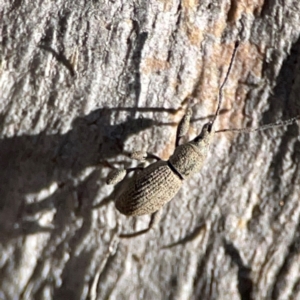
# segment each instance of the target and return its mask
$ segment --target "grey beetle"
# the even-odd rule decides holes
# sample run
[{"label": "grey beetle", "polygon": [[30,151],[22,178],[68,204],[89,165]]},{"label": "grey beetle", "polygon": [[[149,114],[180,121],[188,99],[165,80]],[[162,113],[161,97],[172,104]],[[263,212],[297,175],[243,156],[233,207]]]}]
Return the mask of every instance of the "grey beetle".
[{"label": "grey beetle", "polygon": [[[224,80],[219,90],[218,105],[216,112],[212,120],[204,125],[199,135],[194,139],[186,143],[179,145],[180,138],[186,134],[188,130],[191,116],[191,110],[188,110],[178,125],[174,152],[167,162],[152,154],[139,152],[133,153],[131,157],[139,160],[146,159],[156,159],[157,161],[144,168],[132,168],[125,170],[113,170],[109,175],[107,179],[107,184],[114,184],[122,181],[116,195],[115,204],[118,211],[123,214],[129,216],[138,216],[152,214],[148,228],[144,230],[130,234],[121,234],[120,237],[126,238],[140,235],[147,232],[157,224],[160,218],[163,206],[171,200],[177,193],[185,180],[200,171],[208,153],[210,143],[215,133],[229,131],[251,132],[276,126],[288,125],[294,122],[298,117],[289,120],[278,124],[271,124],[255,129],[248,128],[242,129],[224,129],[216,131],[213,130],[213,125],[219,113],[222,100],[222,90],[227,80],[230,73],[238,46],[238,42],[236,42],[231,61]],[[130,178],[123,179],[130,171],[136,171],[134,175]]]}]

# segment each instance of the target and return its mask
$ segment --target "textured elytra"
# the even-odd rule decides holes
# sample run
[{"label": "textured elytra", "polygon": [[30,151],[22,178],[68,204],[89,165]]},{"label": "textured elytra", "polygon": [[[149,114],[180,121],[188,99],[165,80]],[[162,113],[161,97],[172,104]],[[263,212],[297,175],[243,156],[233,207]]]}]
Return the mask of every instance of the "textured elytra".
[{"label": "textured elytra", "polygon": [[182,185],[182,181],[177,174],[176,174],[171,170],[166,161],[161,160],[150,165],[142,171],[139,172],[120,189],[118,198],[116,200],[115,204],[117,209],[123,214],[131,216],[136,216],[154,213],[174,197]]}]

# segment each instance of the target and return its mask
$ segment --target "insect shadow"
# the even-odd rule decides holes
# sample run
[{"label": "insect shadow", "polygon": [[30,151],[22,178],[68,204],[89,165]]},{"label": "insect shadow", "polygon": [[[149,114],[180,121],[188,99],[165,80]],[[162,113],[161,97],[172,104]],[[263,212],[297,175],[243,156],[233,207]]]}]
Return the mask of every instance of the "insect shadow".
[{"label": "insect shadow", "polygon": [[241,300],[252,300],[253,284],[253,282],[251,278],[251,269],[250,267],[245,265],[243,261],[237,248],[230,242],[225,239],[223,239],[223,244],[225,251],[226,254],[230,257],[232,261],[238,268],[238,290],[240,294]]},{"label": "insect shadow", "polygon": [[[68,222],[68,216],[76,204],[72,201],[67,201],[72,193],[77,195],[78,200],[92,201],[95,197],[98,189],[97,181],[99,182],[102,167],[99,162],[118,156],[123,152],[124,143],[131,135],[135,135],[139,132],[156,125],[154,119],[144,118],[135,118],[129,117],[125,122],[115,125],[111,125],[112,114],[117,114],[123,111],[128,111],[131,116],[137,111],[148,112],[173,112],[176,110],[159,108],[100,108],[85,116],[76,118],[73,122],[70,130],[63,134],[49,134],[44,131],[36,135],[23,135],[4,138],[0,140],[0,165],[1,169],[0,178],[0,242],[21,235],[31,234],[44,231],[50,231],[51,228],[40,226],[33,214],[54,208],[56,209],[56,217],[59,212],[65,214],[64,222]],[[35,195],[44,189],[48,189],[53,183],[57,183],[58,187],[52,194],[44,199],[28,204],[25,198],[28,194]],[[100,166],[89,175],[84,178],[78,185],[73,182],[88,166]],[[85,203],[87,207],[93,203]],[[53,224],[57,227],[63,224]],[[19,199],[22,194],[24,198]]]}]

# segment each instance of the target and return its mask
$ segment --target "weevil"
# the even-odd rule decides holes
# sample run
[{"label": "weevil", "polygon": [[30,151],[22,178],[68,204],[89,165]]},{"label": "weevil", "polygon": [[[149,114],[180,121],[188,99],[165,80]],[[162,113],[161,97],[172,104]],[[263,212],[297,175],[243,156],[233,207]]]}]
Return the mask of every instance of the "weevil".
[{"label": "weevil", "polygon": [[[122,234],[119,236],[124,238],[133,237],[146,233],[156,225],[159,221],[163,207],[167,203],[175,196],[181,187],[184,181],[200,171],[208,153],[209,149],[210,143],[215,133],[227,131],[239,131],[248,132],[266,129],[270,127],[288,125],[294,122],[298,117],[283,122],[271,124],[255,129],[250,128],[240,129],[225,129],[214,131],[213,126],[220,110],[222,99],[222,90],[230,73],[234,60],[238,46],[238,42],[236,42],[229,66],[224,80],[219,89],[218,106],[213,118],[207,123],[203,127],[199,135],[191,141],[179,145],[180,139],[188,132],[192,110],[188,109],[180,122],[177,129],[174,154],[173,153],[166,162],[155,155],[138,151],[133,153],[131,157],[138,160],[151,159],[157,160],[145,168],[140,167],[120,170],[113,170],[109,175],[107,179],[107,184],[115,184],[120,182],[121,186],[117,193],[115,201],[115,205],[118,211],[123,214],[129,216],[138,216],[151,214],[151,219],[147,229],[130,234]],[[126,180],[123,180],[130,171],[135,171],[134,175]]]}]

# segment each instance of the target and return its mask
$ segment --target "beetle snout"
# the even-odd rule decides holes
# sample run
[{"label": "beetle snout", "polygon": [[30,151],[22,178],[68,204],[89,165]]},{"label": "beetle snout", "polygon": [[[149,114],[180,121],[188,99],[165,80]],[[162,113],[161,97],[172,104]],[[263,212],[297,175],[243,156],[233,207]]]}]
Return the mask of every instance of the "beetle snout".
[{"label": "beetle snout", "polygon": [[204,124],[202,128],[201,132],[194,140],[194,142],[197,144],[198,143],[206,137],[209,136],[212,131],[212,127],[213,123],[211,122],[207,122],[209,123]]}]

